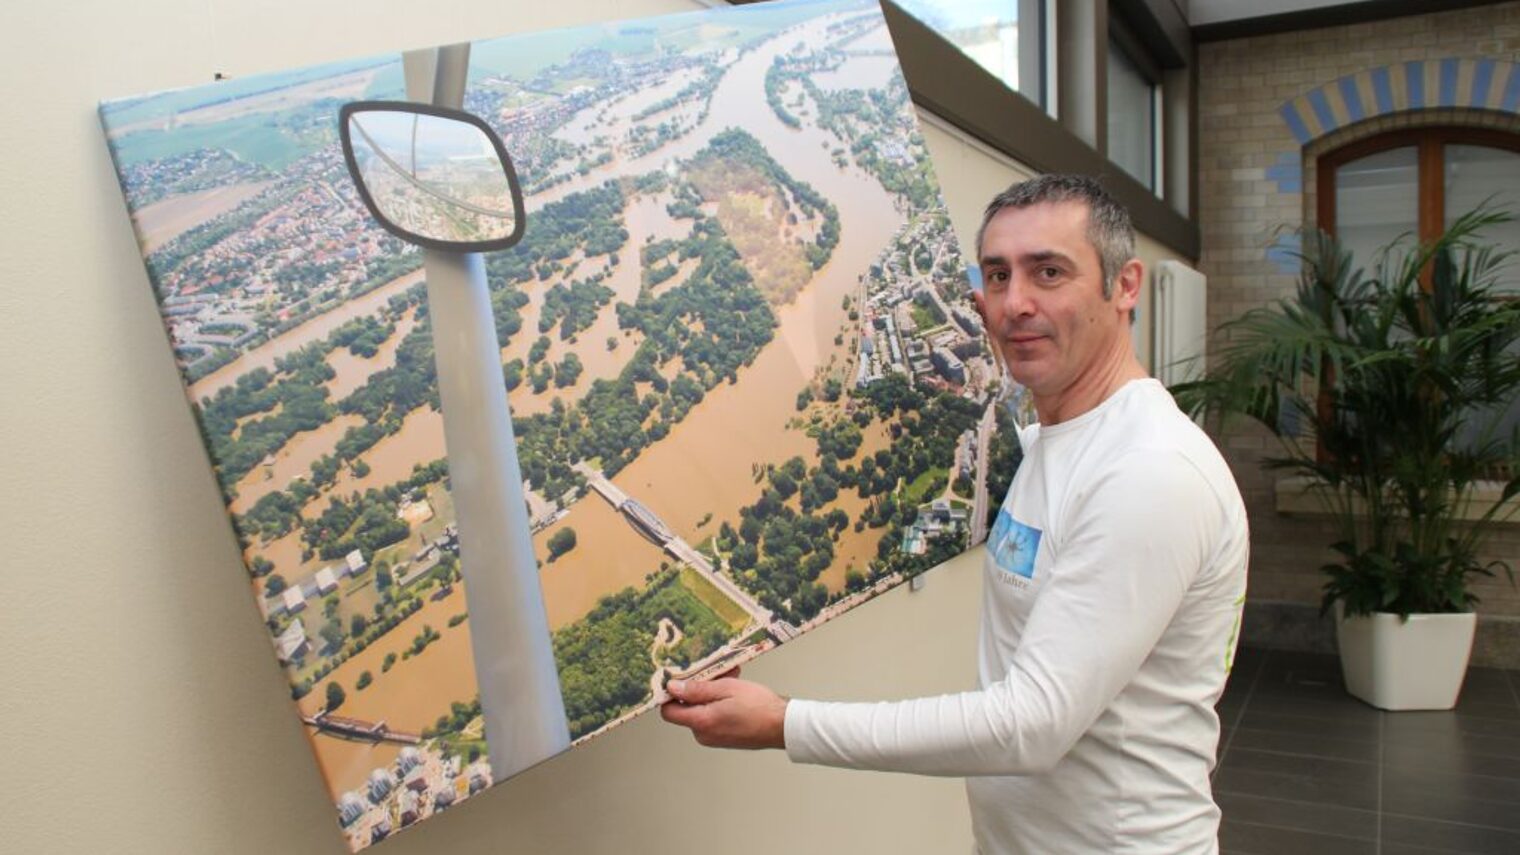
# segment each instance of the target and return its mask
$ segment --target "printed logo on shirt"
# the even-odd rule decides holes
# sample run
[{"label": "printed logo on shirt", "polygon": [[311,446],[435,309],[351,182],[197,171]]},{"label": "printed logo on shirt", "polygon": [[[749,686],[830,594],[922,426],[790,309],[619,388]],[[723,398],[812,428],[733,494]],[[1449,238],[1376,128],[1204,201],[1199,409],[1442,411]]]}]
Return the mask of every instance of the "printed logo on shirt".
[{"label": "printed logo on shirt", "polygon": [[1001,508],[995,523],[990,540],[990,547],[996,564],[1002,572],[1028,580],[1033,580],[1035,561],[1042,534],[1041,530],[1029,526],[1013,518],[1006,508]]}]

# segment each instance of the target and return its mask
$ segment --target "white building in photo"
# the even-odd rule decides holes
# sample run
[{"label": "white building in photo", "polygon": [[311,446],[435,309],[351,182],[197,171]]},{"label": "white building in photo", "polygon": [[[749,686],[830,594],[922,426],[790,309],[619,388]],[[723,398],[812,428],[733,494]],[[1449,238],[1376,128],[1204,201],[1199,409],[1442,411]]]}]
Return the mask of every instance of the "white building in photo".
[{"label": "white building in photo", "polygon": [[298,617],[276,638],[277,657],[282,664],[287,664],[302,657],[309,649],[309,641],[305,632],[303,622]]},{"label": "white building in photo", "polygon": [[337,579],[332,568],[328,567],[318,571],[315,576],[315,583],[317,592],[319,596],[323,596],[337,589],[338,585]]}]

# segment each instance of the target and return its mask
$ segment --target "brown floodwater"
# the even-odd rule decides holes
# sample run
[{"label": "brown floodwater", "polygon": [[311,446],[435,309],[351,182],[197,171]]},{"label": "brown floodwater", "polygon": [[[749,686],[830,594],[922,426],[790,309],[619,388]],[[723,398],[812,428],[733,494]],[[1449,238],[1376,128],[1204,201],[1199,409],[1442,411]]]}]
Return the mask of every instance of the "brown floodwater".
[{"label": "brown floodwater", "polygon": [[[565,518],[534,536],[535,554],[539,557],[541,585],[551,628],[558,629],[583,617],[603,597],[628,587],[643,588],[647,575],[658,570],[662,561],[674,561],[662,549],[636,533],[619,512],[597,494],[591,492],[573,506]],[[577,546],[551,564],[546,562],[548,537],[564,527],[573,528],[577,535]]]},{"label": "brown floodwater", "polygon": [[279,414],[283,409],[283,402],[277,402],[273,407],[265,411],[252,413],[238,418],[235,422],[235,426],[232,435],[235,438],[241,436],[241,431],[247,424],[260,419],[274,416]]},{"label": "brown floodwater", "polygon": [[236,484],[237,496],[229,506],[234,513],[245,514],[264,495],[285,488],[295,477],[309,477],[310,464],[335,447],[336,443],[350,427],[364,425],[363,417],[355,415],[339,415],[331,421],[313,430],[297,434],[274,455],[274,462],[268,466],[261,464],[254,467]]},{"label": "brown floodwater", "polygon": [[445,455],[444,431],[442,414],[425,405],[414,410],[405,417],[399,431],[380,440],[359,458],[372,468],[364,478],[356,478],[350,468],[345,467],[328,493],[338,495],[347,495],[353,492],[362,493],[371,488],[381,488],[411,476],[415,464],[429,462]]},{"label": "brown floodwater", "polygon": [[[851,525],[845,528],[834,545],[834,562],[820,574],[818,581],[832,593],[844,589],[846,573],[851,568],[864,573],[870,561],[876,559],[877,547],[884,530],[867,528],[858,533],[854,531],[854,523],[871,501],[860,497],[854,488],[841,488],[838,498],[828,505],[827,509],[840,508],[850,516]],[[858,466],[860,460],[890,446],[891,440],[885,424],[876,421],[863,430],[863,440],[860,449],[851,461],[841,461],[841,467],[852,462]]]},{"label": "brown floodwater", "polygon": [[256,544],[245,550],[245,560],[249,562],[256,556],[262,556],[274,564],[275,570],[289,581],[302,576],[301,565],[302,544],[300,530],[296,529],[282,537],[262,545]]},{"label": "brown floodwater", "polygon": [[334,370],[336,376],[325,384],[331,400],[335,402],[340,401],[364,385],[373,374],[394,366],[397,352],[401,343],[417,325],[416,310],[412,307],[396,323],[395,332],[381,344],[375,355],[371,357],[357,356],[346,347],[336,348],[328,354],[326,361]]},{"label": "brown floodwater", "polygon": [[[578,253],[569,262],[581,261],[568,276],[559,275],[549,282],[522,285],[530,300],[520,311],[524,326],[502,350],[502,363],[521,358],[526,367],[529,349],[541,334],[550,338],[550,346],[544,358],[547,363],[557,363],[573,351],[581,362],[584,370],[575,383],[563,388],[552,385],[544,393],[535,393],[526,380],[509,394],[509,401],[515,418],[548,411],[556,396],[566,403],[580,399],[596,380],[616,378],[642,340],[642,333],[628,333],[618,328],[615,304],[636,302],[642,282],[638,251],[647,241],[685,237],[691,224],[672,219],[665,209],[670,200],[669,194],[636,197],[625,209],[625,225],[630,239],[619,252],[619,263],[602,283],[615,294],[599,312],[594,322],[569,340],[560,339],[558,324],[542,334],[537,331],[546,292],[555,282],[584,278],[606,269],[610,261],[606,255],[582,260]],[[618,338],[618,347],[607,350],[607,338]]]}]

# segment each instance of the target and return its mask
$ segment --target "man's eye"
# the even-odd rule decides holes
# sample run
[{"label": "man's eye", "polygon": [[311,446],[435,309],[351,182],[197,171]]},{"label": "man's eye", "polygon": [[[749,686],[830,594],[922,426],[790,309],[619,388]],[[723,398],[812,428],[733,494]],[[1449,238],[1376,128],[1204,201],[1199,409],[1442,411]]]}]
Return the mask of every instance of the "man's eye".
[{"label": "man's eye", "polygon": [[1039,267],[1036,272],[1038,277],[1043,281],[1053,281],[1059,278],[1061,272],[1060,269],[1052,266]]}]

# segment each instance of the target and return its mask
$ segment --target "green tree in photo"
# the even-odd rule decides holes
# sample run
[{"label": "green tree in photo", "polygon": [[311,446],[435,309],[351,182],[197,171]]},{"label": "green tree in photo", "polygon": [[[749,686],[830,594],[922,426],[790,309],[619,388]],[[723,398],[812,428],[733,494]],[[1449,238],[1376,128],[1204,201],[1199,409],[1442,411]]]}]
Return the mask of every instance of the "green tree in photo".
[{"label": "green tree in photo", "polygon": [[548,538],[549,559],[550,563],[575,547],[577,542],[577,537],[573,528],[565,527]]},{"label": "green tree in photo", "polygon": [[528,359],[529,364],[535,365],[542,361],[547,353],[551,345],[551,340],[546,336],[542,336],[536,339],[530,348]]},{"label": "green tree in photo", "polygon": [[327,684],[326,693],[326,704],[325,708],[328,712],[332,712],[341,706],[346,698],[346,693],[342,687],[335,680]]},{"label": "green tree in photo", "polygon": [[319,633],[321,637],[327,644],[329,648],[336,650],[342,643],[345,637],[342,626],[335,620],[325,623]]}]

